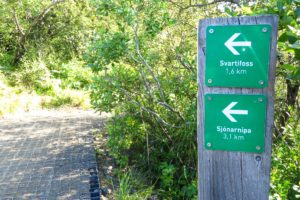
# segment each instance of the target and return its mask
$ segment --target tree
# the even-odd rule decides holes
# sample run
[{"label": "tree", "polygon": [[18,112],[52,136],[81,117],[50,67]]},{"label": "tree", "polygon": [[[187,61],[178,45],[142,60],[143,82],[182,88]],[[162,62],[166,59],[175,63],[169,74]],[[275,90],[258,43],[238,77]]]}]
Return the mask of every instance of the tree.
[{"label": "tree", "polygon": [[71,0],[35,1],[24,0],[20,1],[0,1],[0,15],[1,19],[0,26],[1,31],[0,34],[1,47],[0,51],[3,58],[1,62],[9,65],[18,66],[24,57],[28,56],[31,60],[34,57],[46,57],[50,54],[55,54],[59,60],[69,60],[74,55],[79,55],[83,53],[85,44],[88,42],[92,35],[92,31],[91,27],[95,25],[94,22],[93,10],[88,0],[80,1]]}]

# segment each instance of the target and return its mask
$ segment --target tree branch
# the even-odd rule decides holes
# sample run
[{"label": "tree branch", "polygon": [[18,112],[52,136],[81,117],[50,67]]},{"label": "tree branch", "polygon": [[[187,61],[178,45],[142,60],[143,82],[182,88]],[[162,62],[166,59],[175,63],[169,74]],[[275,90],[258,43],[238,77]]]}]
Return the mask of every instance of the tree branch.
[{"label": "tree branch", "polygon": [[194,69],[191,67],[193,66],[191,66],[187,63],[186,63],[182,57],[178,54],[176,56],[177,59],[183,67],[192,72],[195,73]]},{"label": "tree branch", "polygon": [[218,3],[225,2],[223,3],[229,2],[227,3],[237,4],[237,6],[240,2],[240,0],[215,0],[211,2],[207,3],[197,4],[191,4],[191,0],[189,5],[184,7],[184,6],[179,5],[179,4],[174,2],[171,0],[169,0],[169,2],[179,7],[180,9],[179,13],[180,13],[185,10],[192,8],[201,8],[211,5]]},{"label": "tree branch", "polygon": [[145,107],[139,102],[133,99],[128,93],[125,89],[121,88],[118,89],[121,89],[123,93],[127,96],[128,99],[140,107],[140,109],[141,109],[146,112],[154,116],[155,116],[156,119],[158,119],[158,121],[168,126],[173,127],[177,127],[175,126],[170,124],[163,119],[160,115],[153,111]]},{"label": "tree branch", "polygon": [[[121,90],[121,91],[127,98],[128,99],[134,103],[141,109],[146,112],[154,116],[158,119],[158,121],[166,125],[171,127],[176,128],[176,126],[175,126],[171,124],[170,124],[163,119],[160,115],[153,111],[145,107],[139,102],[133,99],[129,93],[128,91],[123,88],[119,87],[116,87]],[[112,79],[111,79],[107,77],[105,78],[113,85],[114,85]]]},{"label": "tree branch", "polygon": [[24,30],[20,25],[18,18],[16,14],[16,10],[14,7],[13,11],[13,15],[16,26],[19,32],[22,36],[25,36]]},{"label": "tree branch", "polygon": [[[149,82],[148,82],[143,69],[144,68],[140,67],[140,71],[139,69],[141,75],[143,79],[144,85],[149,96],[153,101],[154,99],[154,98],[150,89],[150,85]],[[139,64],[141,64],[140,61],[139,61],[130,53],[131,58],[136,62]]]},{"label": "tree branch", "polygon": [[186,121],[185,120],[179,111],[176,110],[171,106],[165,102],[159,102],[158,101],[159,105],[161,105],[171,111],[175,113],[179,116],[182,121]]},{"label": "tree branch", "polygon": [[199,8],[200,8],[211,5],[222,2],[227,2],[235,4],[238,4],[239,2],[239,0],[215,0],[209,3],[201,4],[190,4],[190,5],[183,8],[183,10],[191,8],[196,8],[194,7]]},{"label": "tree branch", "polygon": [[[154,99],[151,90],[150,92],[150,87],[145,76],[143,69],[141,69],[141,74],[147,91],[149,95],[155,102],[164,107],[178,115],[181,120],[184,121],[186,121],[185,120],[179,111],[175,110],[173,107],[166,103],[166,102],[163,90],[162,91],[161,85],[153,70],[150,65],[149,65],[145,59],[141,54],[140,50],[138,34],[138,28],[139,24],[137,23],[136,27],[134,28],[136,47],[136,51],[138,55],[138,56],[141,60],[143,65],[144,64],[147,67],[150,72],[152,76],[155,80],[160,93],[160,95],[163,101],[161,102]],[[140,62],[131,55],[131,56],[136,62],[140,63]]]},{"label": "tree branch", "polygon": [[16,14],[16,11],[13,7],[13,15],[15,23],[20,34],[20,39],[19,37],[20,42],[19,43],[19,47],[16,51],[15,53],[15,57],[13,63],[15,66],[21,60],[24,55],[26,51],[26,41],[28,36],[31,32],[32,29],[37,25],[42,22],[45,17],[50,11],[53,7],[60,3],[66,1],[64,0],[52,0],[52,3],[50,4],[46,7],[42,11],[37,17],[35,17],[33,21],[25,31],[21,26]]},{"label": "tree branch", "polygon": [[34,20],[34,21],[31,25],[28,31],[28,33],[30,32],[33,27],[42,22],[45,17],[50,11],[53,7],[60,3],[64,2],[66,0],[52,0],[52,3],[47,6]]},{"label": "tree branch", "polygon": [[[148,94],[151,99],[156,103],[157,103],[162,106],[168,109],[168,110],[173,112],[178,115],[181,120],[184,121],[185,121],[185,120],[179,111],[176,110],[171,106],[164,101],[165,102],[161,102],[154,99],[156,98],[154,98],[150,89],[150,85],[147,80],[144,72],[142,68],[140,70],[141,75],[143,79],[144,84],[146,88]],[[135,59],[133,55],[131,55],[132,59],[136,62],[140,64],[140,62],[136,59]]]},{"label": "tree branch", "polygon": [[150,65],[149,65],[145,59],[141,54],[140,50],[138,34],[138,23],[134,29],[135,34],[136,50],[137,53],[139,58],[140,58],[143,64],[147,67],[150,72],[152,76],[155,80],[161,97],[163,101],[165,101],[165,97],[160,83],[153,70]]}]

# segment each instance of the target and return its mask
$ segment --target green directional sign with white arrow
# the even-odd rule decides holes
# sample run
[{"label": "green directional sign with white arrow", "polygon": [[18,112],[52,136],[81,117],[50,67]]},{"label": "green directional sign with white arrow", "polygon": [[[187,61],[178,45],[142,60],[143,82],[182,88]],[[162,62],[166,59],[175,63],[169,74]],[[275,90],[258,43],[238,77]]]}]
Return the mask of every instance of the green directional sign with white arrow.
[{"label": "green directional sign with white arrow", "polygon": [[204,142],[205,148],[211,150],[219,150],[236,151],[262,153],[264,150],[264,139],[266,115],[266,106],[267,100],[264,95],[247,95],[225,94],[206,94],[205,97]]},{"label": "green directional sign with white arrow", "polygon": [[261,24],[259,25],[245,25],[215,26],[208,26],[206,30],[206,69],[205,82],[207,86],[230,87],[263,88],[268,87],[268,72],[270,49],[271,31],[271,26],[267,24]]}]

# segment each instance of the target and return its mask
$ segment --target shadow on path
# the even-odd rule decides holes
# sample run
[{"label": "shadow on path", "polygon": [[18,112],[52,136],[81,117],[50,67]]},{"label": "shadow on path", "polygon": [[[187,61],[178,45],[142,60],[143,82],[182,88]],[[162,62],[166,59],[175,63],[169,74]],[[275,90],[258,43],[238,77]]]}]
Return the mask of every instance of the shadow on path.
[{"label": "shadow on path", "polygon": [[99,199],[100,195],[97,172],[97,167],[93,145],[93,139],[92,135],[93,131],[99,131],[103,125],[105,116],[100,116],[90,111],[71,110],[67,111],[43,111],[39,113],[28,113],[18,116],[11,116],[0,120],[0,200],[9,199],[64,199]]}]

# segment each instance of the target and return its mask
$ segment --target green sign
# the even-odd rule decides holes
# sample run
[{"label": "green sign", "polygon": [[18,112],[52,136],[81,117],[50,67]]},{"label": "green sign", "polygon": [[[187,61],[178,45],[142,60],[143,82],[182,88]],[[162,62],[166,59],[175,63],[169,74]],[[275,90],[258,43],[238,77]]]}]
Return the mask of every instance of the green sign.
[{"label": "green sign", "polygon": [[263,88],[268,87],[268,72],[270,48],[271,32],[271,26],[266,24],[260,25],[252,25],[208,26],[206,30],[206,86],[232,87]]},{"label": "green sign", "polygon": [[265,122],[266,118],[266,104],[267,98],[263,95],[245,95],[223,94],[205,94],[205,117],[204,134],[205,148],[211,150],[217,150],[236,151],[249,152],[262,153],[264,150]]}]

